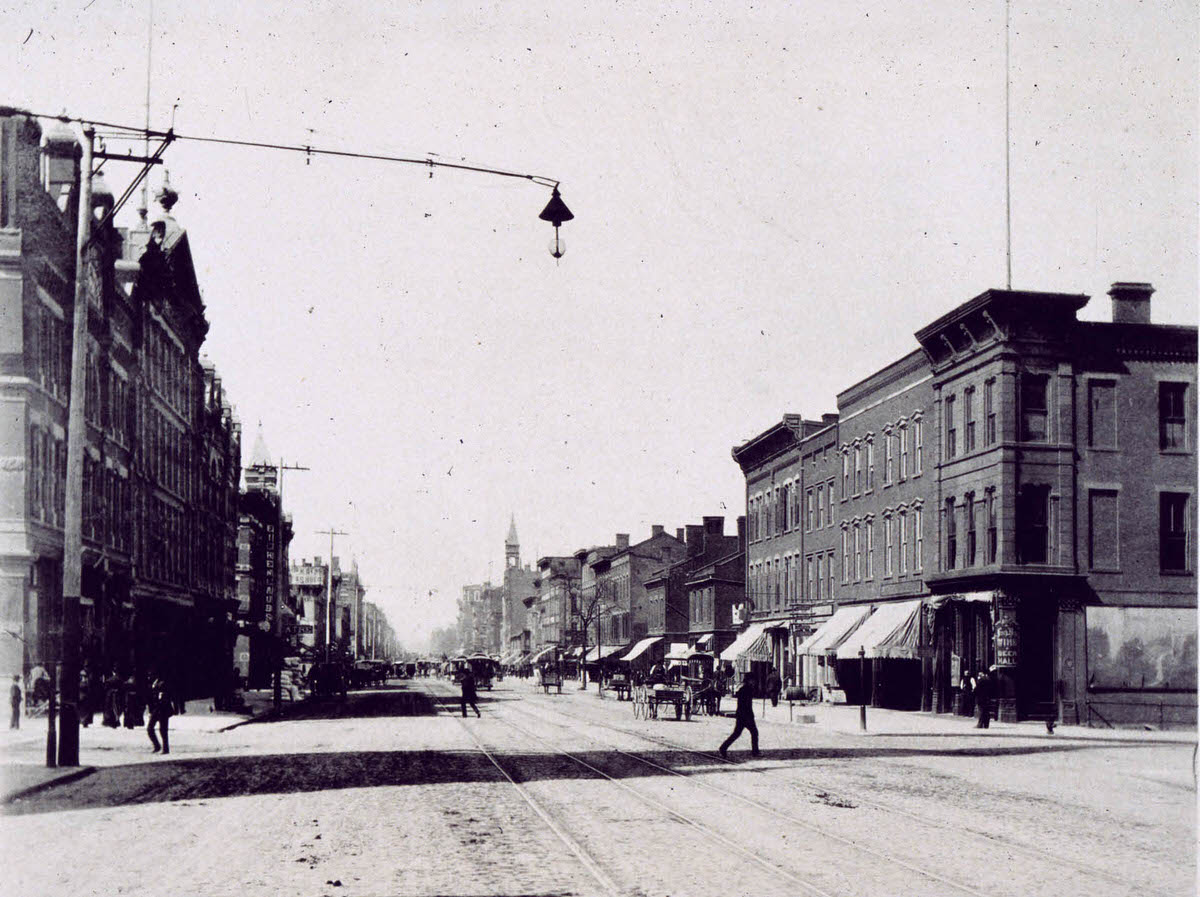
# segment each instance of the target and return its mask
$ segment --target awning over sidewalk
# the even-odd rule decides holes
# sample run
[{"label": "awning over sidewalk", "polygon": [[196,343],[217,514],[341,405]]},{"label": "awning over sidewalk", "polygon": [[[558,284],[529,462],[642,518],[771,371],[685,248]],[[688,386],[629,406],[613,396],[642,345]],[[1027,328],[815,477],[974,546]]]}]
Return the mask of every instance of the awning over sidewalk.
[{"label": "awning over sidewalk", "polygon": [[797,648],[797,654],[818,656],[834,650],[860,626],[870,613],[871,609],[869,605],[851,605],[841,607]]},{"label": "awning over sidewalk", "polygon": [[[766,624],[760,623],[753,623],[735,639],[731,645],[721,652],[720,659],[724,661],[736,661],[742,654],[747,654],[760,638],[765,637]],[[749,659],[762,659],[757,657],[750,657]],[[769,659],[769,646],[767,655]]]},{"label": "awning over sidewalk", "polygon": [[686,661],[690,652],[687,643],[671,643],[670,649],[666,655],[664,660],[671,661]]},{"label": "awning over sidewalk", "polygon": [[607,658],[623,650],[627,646],[623,645],[607,645],[590,648],[585,659],[588,662],[593,662]]},{"label": "awning over sidewalk", "polygon": [[703,650],[712,644],[714,637],[714,633],[708,633],[699,637],[695,642],[694,649]]},{"label": "awning over sidewalk", "polygon": [[995,595],[995,591],[973,591],[975,592],[952,593],[933,595],[928,596],[923,600],[928,606],[938,609],[950,602],[974,602],[991,604]]},{"label": "awning over sidewalk", "polygon": [[661,636],[659,637],[653,637],[640,640],[636,645],[620,659],[627,661],[635,660],[656,643],[662,640]]},{"label": "awning over sidewalk", "polygon": [[537,663],[547,658],[548,655],[552,655],[557,649],[557,645],[551,645],[538,650],[530,659],[530,663]]},{"label": "awning over sidewalk", "polygon": [[917,659],[919,628],[920,599],[880,605],[873,615],[845,640],[837,650],[838,660],[848,660],[858,657],[860,647],[865,649],[865,657],[891,659]]}]

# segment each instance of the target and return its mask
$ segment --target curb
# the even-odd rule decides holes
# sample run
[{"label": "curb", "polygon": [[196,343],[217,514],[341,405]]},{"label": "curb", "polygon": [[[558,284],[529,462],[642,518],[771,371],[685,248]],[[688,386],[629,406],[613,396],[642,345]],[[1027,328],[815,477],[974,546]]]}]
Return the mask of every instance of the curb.
[{"label": "curb", "polygon": [[88,776],[96,772],[98,768],[89,766],[80,768],[74,771],[14,792],[0,800],[0,805],[7,805],[57,786],[72,783]]}]

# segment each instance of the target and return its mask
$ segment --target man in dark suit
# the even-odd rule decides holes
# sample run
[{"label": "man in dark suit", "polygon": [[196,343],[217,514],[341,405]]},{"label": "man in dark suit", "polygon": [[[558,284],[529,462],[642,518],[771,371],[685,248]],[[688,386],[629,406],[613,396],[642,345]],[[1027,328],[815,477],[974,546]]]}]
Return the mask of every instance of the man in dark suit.
[{"label": "man in dark suit", "polygon": [[735,728],[728,738],[723,742],[719,749],[722,758],[726,758],[728,749],[740,736],[744,730],[748,730],[751,736],[752,756],[759,756],[758,735],[753,709],[754,690],[749,677],[745,676],[739,688],[734,693],[736,700]]}]

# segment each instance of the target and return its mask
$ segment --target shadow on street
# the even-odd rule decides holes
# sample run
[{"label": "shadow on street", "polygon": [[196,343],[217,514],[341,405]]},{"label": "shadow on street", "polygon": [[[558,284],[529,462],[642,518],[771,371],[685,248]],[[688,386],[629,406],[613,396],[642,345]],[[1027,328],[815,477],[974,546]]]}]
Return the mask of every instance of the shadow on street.
[{"label": "shadow on street", "polygon": [[[175,801],[199,801],[246,795],[282,794],[351,788],[504,781],[484,753],[471,750],[411,751],[398,744],[396,750],[304,753],[197,758],[101,768],[85,778],[53,788],[2,807],[4,816]],[[759,761],[810,763],[814,761],[916,757],[990,757],[1072,752],[1089,749],[1088,745],[1078,743],[1039,746],[983,746],[936,750],[897,747],[795,748],[764,751]],[[625,753],[606,750],[572,751],[573,755],[617,778],[635,779],[663,774],[635,758],[699,775],[724,775],[744,764],[727,762],[686,752],[665,750]],[[519,782],[590,779],[596,775],[564,755],[548,750],[493,752],[500,764]],[[733,751],[731,758],[749,760],[749,753]]]}]

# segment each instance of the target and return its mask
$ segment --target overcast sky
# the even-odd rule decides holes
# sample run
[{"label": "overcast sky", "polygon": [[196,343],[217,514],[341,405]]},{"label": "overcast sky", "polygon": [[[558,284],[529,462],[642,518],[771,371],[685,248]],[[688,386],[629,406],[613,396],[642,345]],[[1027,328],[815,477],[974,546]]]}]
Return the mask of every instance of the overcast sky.
[{"label": "overcast sky", "polygon": [[[652,3],[202,3],[155,0],[151,32],[148,0],[34,2],[0,10],[0,102],[129,125],[145,122],[148,34],[152,33],[151,126],[194,136],[216,136],[460,162],[554,178],[576,218],[561,229],[569,251],[557,264],[547,251],[553,228],[537,219],[550,191],[518,179],[180,141],[166,152],[179,223],[189,231],[211,327],[206,347],[244,424],[246,460],[260,420],[272,456],[313,469],[285,475],[285,502],[294,517],[293,559],[330,554],[325,528],[345,529],[335,553],[357,558],[370,592],[407,644],[420,648],[430,628],[451,622],[462,584],[500,577],[509,515],[515,513],[524,560],[573,550],[725,513],[729,533],[743,507],[742,479],[729,449],[793,411],[813,417],[836,409],[835,394],[916,346],[912,332],[981,291],[1005,285],[1004,0],[705,4],[665,12]],[[1157,323],[1197,322],[1197,16],[1194,2],[1011,2],[1012,286],[1092,294],[1084,318],[1109,320],[1107,289],[1114,280],[1152,281]],[[119,194],[136,170],[109,164],[109,183]]]}]

